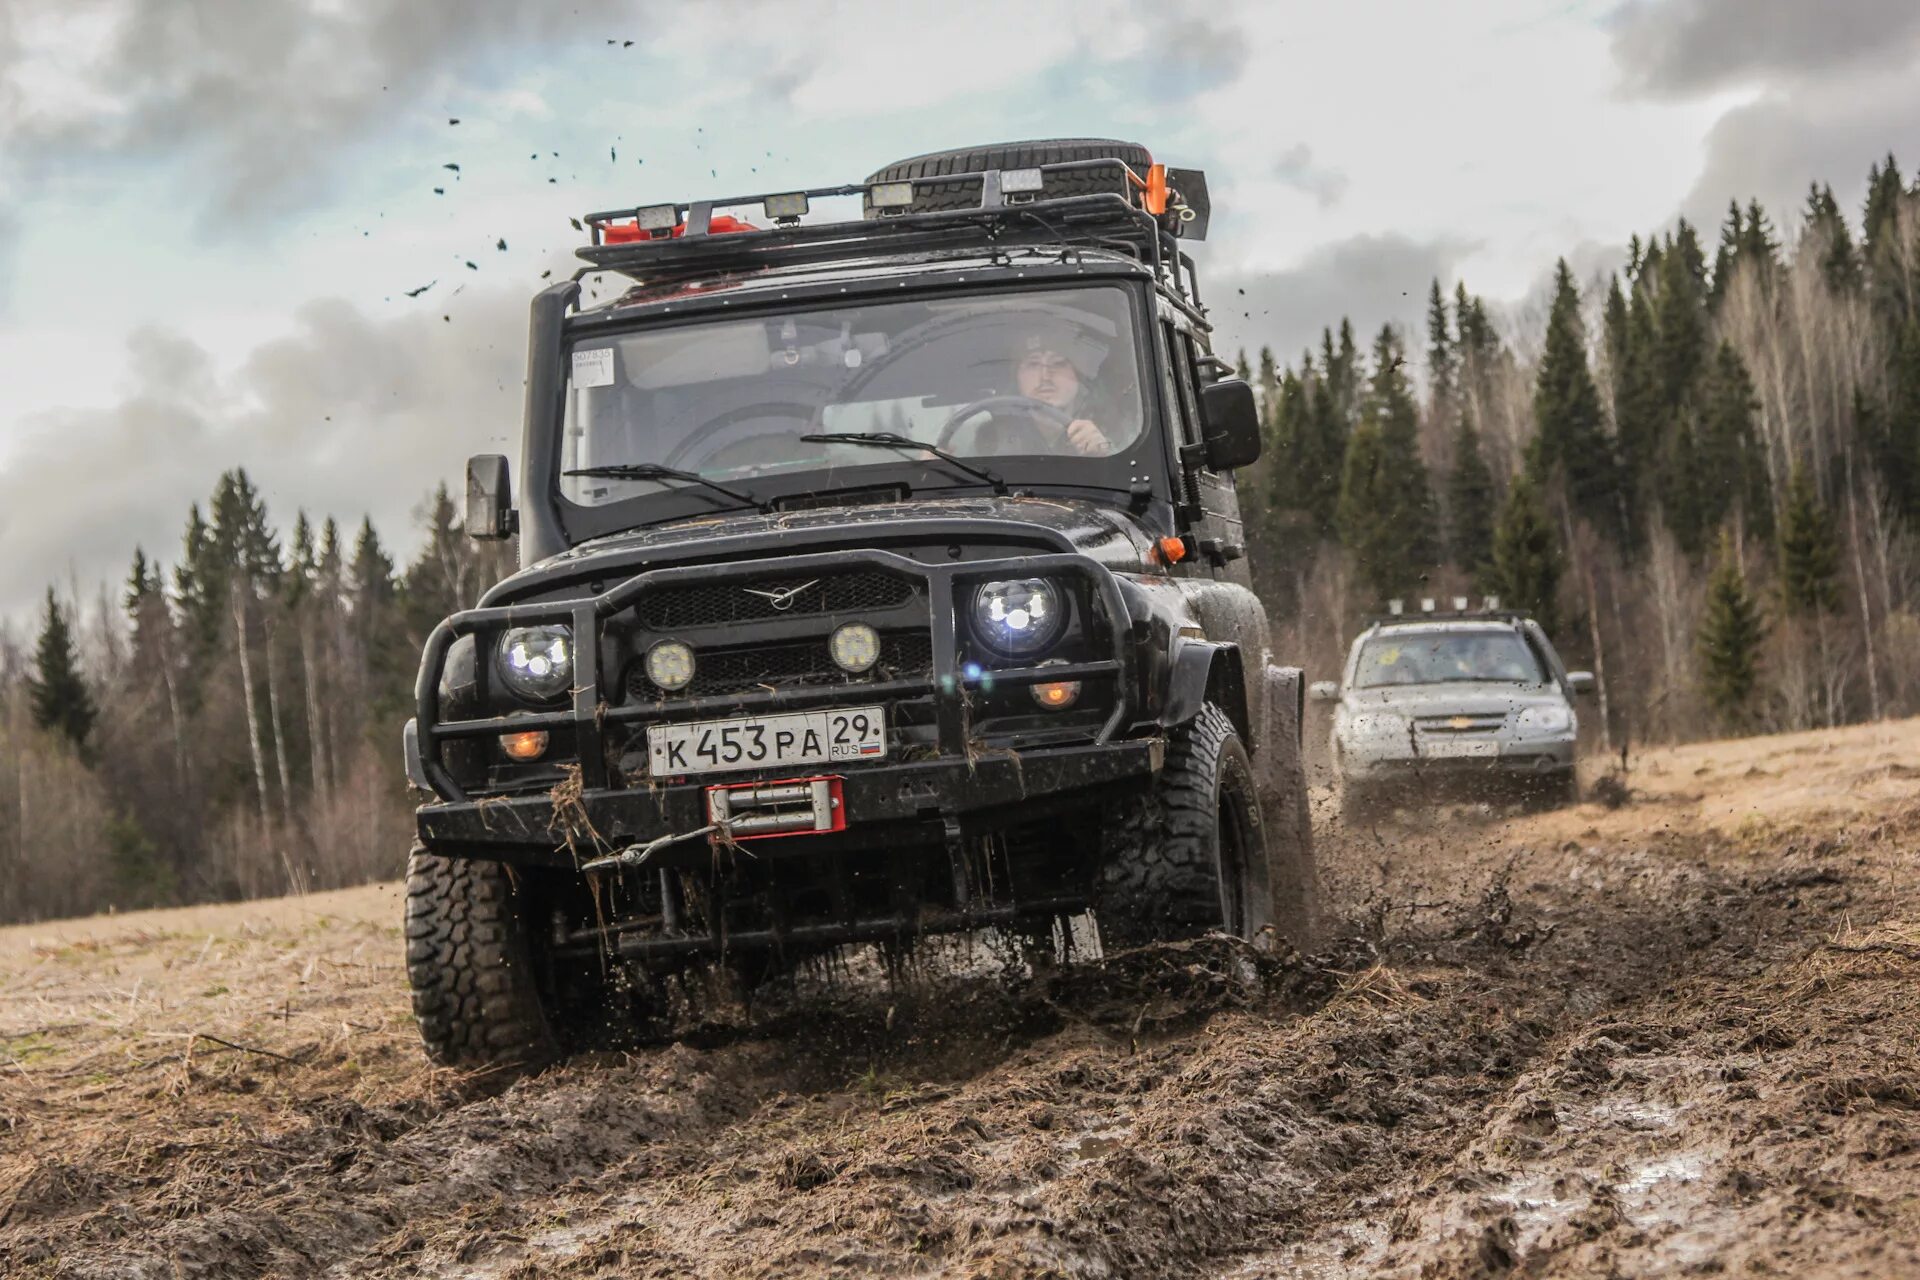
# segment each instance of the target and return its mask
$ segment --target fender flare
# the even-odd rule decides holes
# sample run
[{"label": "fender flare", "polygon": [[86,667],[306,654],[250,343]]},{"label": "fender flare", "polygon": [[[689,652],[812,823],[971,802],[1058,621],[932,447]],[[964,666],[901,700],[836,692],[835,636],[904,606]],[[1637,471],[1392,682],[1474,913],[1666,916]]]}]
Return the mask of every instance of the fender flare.
[{"label": "fender flare", "polygon": [[1190,722],[1208,701],[1220,705],[1251,752],[1257,749],[1256,725],[1247,696],[1241,653],[1236,644],[1187,639],[1174,652],[1163,724],[1171,728]]}]

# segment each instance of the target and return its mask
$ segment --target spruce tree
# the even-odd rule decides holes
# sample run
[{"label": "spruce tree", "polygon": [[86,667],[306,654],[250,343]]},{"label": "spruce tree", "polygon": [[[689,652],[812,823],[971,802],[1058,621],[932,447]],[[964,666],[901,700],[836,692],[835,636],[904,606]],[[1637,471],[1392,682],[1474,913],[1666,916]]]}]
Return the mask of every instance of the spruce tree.
[{"label": "spruce tree", "polygon": [[1773,526],[1770,485],[1757,424],[1758,400],[1743,361],[1729,342],[1722,340],[1701,389],[1696,439],[1699,488],[1693,497],[1702,505],[1698,517],[1704,529],[1714,528],[1738,508],[1743,514],[1748,527],[1760,537],[1771,537]]},{"label": "spruce tree", "polygon": [[1428,305],[1428,374],[1435,411],[1445,414],[1455,391],[1456,355],[1450,336],[1446,301],[1437,277],[1432,280]]},{"label": "spruce tree", "polygon": [[1756,601],[1750,591],[1730,533],[1722,530],[1718,565],[1709,581],[1705,612],[1697,638],[1703,690],[1712,709],[1735,724],[1746,721],[1758,676],[1760,648],[1766,630]]},{"label": "spruce tree", "polygon": [[36,649],[33,673],[26,678],[31,711],[36,727],[65,736],[85,759],[89,752],[89,739],[96,717],[94,702],[81,673],[67,618],[50,587],[46,595],[46,616]]},{"label": "spruce tree", "polygon": [[1418,570],[1407,553],[1407,546],[1394,517],[1392,506],[1395,478],[1380,426],[1369,418],[1353,431],[1346,451],[1337,515],[1340,540],[1352,555],[1364,584],[1381,600],[1410,591],[1418,582]]},{"label": "spruce tree", "polygon": [[1482,454],[1479,436],[1469,415],[1463,411],[1459,417],[1453,445],[1453,465],[1448,484],[1450,517],[1449,546],[1452,562],[1477,585],[1484,588],[1491,574],[1495,497],[1491,473]]},{"label": "spruce tree", "polygon": [[1330,536],[1336,531],[1338,510],[1343,488],[1345,460],[1349,449],[1349,431],[1338,407],[1337,396],[1324,376],[1305,385],[1297,484],[1302,506],[1311,514],[1315,530],[1322,536]]},{"label": "spruce tree", "polygon": [[1384,496],[1386,516],[1397,525],[1408,563],[1420,572],[1434,566],[1440,558],[1437,518],[1430,479],[1419,449],[1418,412],[1405,370],[1405,360],[1399,338],[1391,325],[1383,326],[1373,345],[1374,369],[1368,383],[1365,416],[1378,424],[1386,476]]},{"label": "spruce tree", "polygon": [[1821,500],[1809,471],[1797,461],[1791,473],[1779,531],[1782,601],[1788,613],[1809,614],[1836,611],[1840,602],[1840,550],[1831,513]]},{"label": "spruce tree", "polygon": [[1738,201],[1730,201],[1727,219],[1723,225],[1714,260],[1708,302],[1711,309],[1717,312],[1731,284],[1734,272],[1740,257],[1744,234],[1743,218]]},{"label": "spruce tree", "polygon": [[1837,294],[1853,294],[1861,284],[1861,264],[1848,225],[1841,214],[1830,185],[1824,186],[1816,183],[1811,187],[1805,213],[1808,232],[1820,236],[1822,274],[1828,289]]},{"label": "spruce tree", "polygon": [[1656,291],[1657,364],[1662,416],[1670,421],[1678,417],[1688,404],[1707,356],[1707,329],[1704,300],[1685,257],[1671,250],[1660,255]]},{"label": "spruce tree", "polygon": [[1745,225],[1740,240],[1740,259],[1747,269],[1756,273],[1763,288],[1771,288],[1780,265],[1780,245],[1758,199],[1752,198],[1747,208]]},{"label": "spruce tree", "polygon": [[1490,572],[1486,583],[1506,606],[1528,610],[1551,636],[1559,625],[1557,597],[1563,562],[1555,530],[1533,481],[1524,472],[1514,478],[1493,537]]},{"label": "spruce tree", "polygon": [[1588,366],[1578,293],[1564,258],[1557,264],[1555,290],[1535,391],[1534,406],[1538,432],[1533,443],[1535,467],[1540,476],[1562,475],[1574,510],[1617,541],[1624,536],[1618,472],[1613,443],[1605,431],[1599,396]]}]

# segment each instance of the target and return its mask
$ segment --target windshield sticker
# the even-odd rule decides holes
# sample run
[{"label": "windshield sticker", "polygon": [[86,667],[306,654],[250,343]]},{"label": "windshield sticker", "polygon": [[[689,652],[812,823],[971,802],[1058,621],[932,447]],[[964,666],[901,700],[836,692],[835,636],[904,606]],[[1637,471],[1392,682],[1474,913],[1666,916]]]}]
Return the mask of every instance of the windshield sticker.
[{"label": "windshield sticker", "polygon": [[574,350],[572,357],[572,383],[577,388],[592,388],[612,385],[614,381],[613,364],[613,352],[610,347],[586,350]]}]

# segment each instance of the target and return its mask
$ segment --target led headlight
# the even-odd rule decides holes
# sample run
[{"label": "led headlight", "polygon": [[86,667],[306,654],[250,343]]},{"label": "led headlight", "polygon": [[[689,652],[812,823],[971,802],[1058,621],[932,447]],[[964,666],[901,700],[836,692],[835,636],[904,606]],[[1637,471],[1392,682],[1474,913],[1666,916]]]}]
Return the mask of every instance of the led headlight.
[{"label": "led headlight", "polygon": [[1065,603],[1058,585],[1046,578],[986,582],[975,593],[972,612],[975,634],[991,648],[1008,655],[1027,655],[1041,650],[1058,638],[1066,622]]},{"label": "led headlight", "polygon": [[649,680],[662,690],[675,691],[685,688],[691,683],[695,670],[694,654],[690,646],[676,640],[662,640],[646,651],[645,666]]},{"label": "led headlight", "polygon": [[1564,733],[1572,728],[1572,716],[1567,707],[1549,704],[1522,709],[1516,718],[1514,727],[1517,732],[1532,734]]},{"label": "led headlight", "polygon": [[570,628],[558,624],[512,629],[503,634],[500,647],[502,672],[505,682],[514,692],[530,698],[543,699],[556,697],[571,688],[573,673],[573,657]]},{"label": "led headlight", "polygon": [[842,625],[832,633],[829,643],[829,653],[835,664],[849,673],[858,674],[868,671],[879,661],[880,643],[878,632],[871,626],[861,622],[851,622]]}]

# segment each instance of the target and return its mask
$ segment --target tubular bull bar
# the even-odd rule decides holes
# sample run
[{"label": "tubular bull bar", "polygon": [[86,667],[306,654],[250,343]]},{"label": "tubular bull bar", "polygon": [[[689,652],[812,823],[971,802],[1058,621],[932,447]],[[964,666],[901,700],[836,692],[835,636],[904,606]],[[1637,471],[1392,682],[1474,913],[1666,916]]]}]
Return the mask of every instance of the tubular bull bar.
[{"label": "tubular bull bar", "polygon": [[[1127,644],[1131,620],[1114,574],[1087,556],[1061,552],[935,566],[880,549],[864,549],[646,570],[597,595],[581,599],[478,608],[454,614],[436,626],[426,642],[415,692],[417,736],[422,772],[437,796],[459,805],[471,799],[444,765],[444,743],[535,730],[574,729],[583,791],[604,793],[610,788],[603,726],[676,722],[720,713],[745,714],[806,709],[841,702],[851,695],[887,701],[934,697],[938,754],[948,761],[969,757],[964,699],[970,683],[959,666],[961,588],[1002,577],[1069,576],[1084,582],[1103,615],[1112,656],[1094,661],[991,669],[994,684],[1019,687],[1048,682],[1112,678],[1114,706],[1093,741],[1104,748],[1132,719],[1136,664]],[[927,591],[933,666],[925,676],[610,705],[602,695],[601,680],[620,675],[604,662],[601,624],[651,592],[679,586],[847,569],[851,565],[868,565],[919,580]],[[477,669],[491,663],[491,637],[509,627],[568,624],[573,640],[574,688],[567,708],[441,722],[438,689],[450,648],[461,636],[475,636]]]}]

